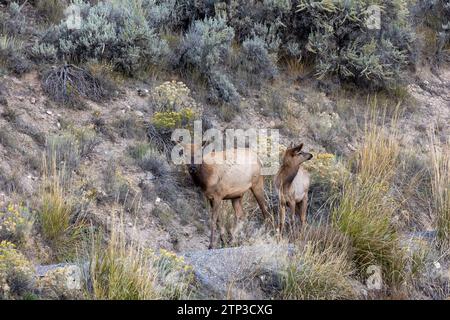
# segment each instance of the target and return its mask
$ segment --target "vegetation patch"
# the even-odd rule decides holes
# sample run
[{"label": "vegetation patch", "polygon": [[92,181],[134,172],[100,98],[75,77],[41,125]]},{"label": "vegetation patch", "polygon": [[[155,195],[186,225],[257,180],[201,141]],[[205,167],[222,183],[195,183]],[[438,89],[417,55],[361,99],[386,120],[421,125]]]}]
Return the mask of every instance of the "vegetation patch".
[{"label": "vegetation patch", "polygon": [[62,65],[62,66],[48,70],[42,77],[42,87],[46,94],[47,94],[56,102],[73,107],[79,108],[83,106],[82,98],[89,99],[96,101],[102,101],[110,97],[111,93],[102,84],[102,82],[87,71],[74,65]]},{"label": "vegetation patch", "polygon": [[366,273],[368,267],[373,265],[382,267],[384,281],[389,285],[398,285],[402,283],[404,276],[404,265],[405,253],[400,245],[398,233],[391,222],[397,207],[395,200],[391,193],[392,180],[397,167],[399,148],[396,136],[391,133],[387,133],[381,128],[372,125],[366,131],[364,141],[359,150],[353,163],[354,173],[343,181],[342,191],[338,194],[337,205],[332,211],[333,225],[350,238],[355,251],[354,260],[358,269],[361,274]]}]

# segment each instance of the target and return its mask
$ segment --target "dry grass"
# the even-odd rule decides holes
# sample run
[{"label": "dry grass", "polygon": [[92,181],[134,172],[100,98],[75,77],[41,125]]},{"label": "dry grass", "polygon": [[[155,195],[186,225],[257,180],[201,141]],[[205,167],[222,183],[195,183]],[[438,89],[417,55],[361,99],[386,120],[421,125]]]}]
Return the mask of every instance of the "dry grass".
[{"label": "dry grass", "polygon": [[329,226],[321,226],[317,227],[307,227],[302,233],[301,237],[296,243],[298,248],[294,255],[289,261],[282,277],[282,284],[281,299],[308,299],[319,300],[354,299],[358,297],[358,294],[353,287],[351,277],[354,273],[354,267],[351,258],[351,244],[348,238],[338,232]]},{"label": "dry grass", "polygon": [[50,23],[55,23],[55,24],[59,23],[64,16],[64,11],[67,6],[67,1],[63,0],[36,0],[35,3],[36,8],[41,15]]},{"label": "dry grass", "polygon": [[382,267],[384,281],[391,285],[399,285],[403,280],[404,253],[399,244],[399,235],[391,223],[392,218],[397,208],[397,204],[391,192],[392,182],[397,166],[399,151],[397,135],[371,123],[366,126],[364,141],[359,150],[353,164],[354,174],[344,181],[342,190],[337,199],[338,203],[332,212],[333,225],[350,238],[354,249],[354,260],[360,273],[364,274],[369,266],[377,265]]},{"label": "dry grass", "polygon": [[445,248],[450,248],[450,144],[448,140],[445,144],[440,144],[436,142],[433,135],[430,141],[431,145],[432,185],[432,199],[434,207],[436,211],[436,225],[438,238],[441,246]]},{"label": "dry grass", "polygon": [[157,253],[145,248],[138,240],[127,240],[125,227],[122,214],[120,218],[112,217],[110,224],[110,236],[105,244],[101,234],[96,234],[93,238],[90,255],[91,294],[93,299],[108,300],[126,300],[185,299],[190,296],[193,279],[192,268],[184,263],[182,258],[171,252],[162,249]]},{"label": "dry grass", "polygon": [[[77,221],[73,216],[75,204],[65,186],[70,185],[56,167],[55,157],[52,157],[51,171],[46,171],[43,176],[43,180],[40,191],[41,195],[40,208],[38,212],[38,220],[42,234],[51,246],[56,257],[60,259],[72,259],[75,255],[82,236],[83,225],[82,221]],[[46,161],[44,157],[44,167],[47,168]]]},{"label": "dry grass", "polygon": [[156,299],[161,298],[156,289],[156,279],[150,261],[145,257],[142,246],[135,242],[128,245],[125,236],[123,222],[121,222],[112,228],[110,238],[105,247],[99,237],[93,239],[90,257],[90,270],[92,285],[92,294],[94,299],[107,300],[141,300]]}]

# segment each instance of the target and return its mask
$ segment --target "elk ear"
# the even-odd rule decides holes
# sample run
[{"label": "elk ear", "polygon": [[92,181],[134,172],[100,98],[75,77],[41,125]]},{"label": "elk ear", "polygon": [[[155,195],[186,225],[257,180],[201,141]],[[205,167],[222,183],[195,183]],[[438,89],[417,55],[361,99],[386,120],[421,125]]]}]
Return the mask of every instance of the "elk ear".
[{"label": "elk ear", "polygon": [[294,148],[293,149],[294,152],[299,153],[302,149],[304,144],[302,142],[300,145]]}]

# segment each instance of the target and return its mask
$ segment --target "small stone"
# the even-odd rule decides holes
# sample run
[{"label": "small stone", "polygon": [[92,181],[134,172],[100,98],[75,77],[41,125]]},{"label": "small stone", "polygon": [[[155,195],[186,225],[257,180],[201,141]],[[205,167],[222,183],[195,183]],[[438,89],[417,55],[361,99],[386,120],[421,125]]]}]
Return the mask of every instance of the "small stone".
[{"label": "small stone", "polygon": [[57,125],[58,129],[61,129],[61,125],[60,122],[57,122]]},{"label": "small stone", "polygon": [[36,103],[36,98],[32,97],[30,100],[31,103],[34,104]]},{"label": "small stone", "polygon": [[144,117],[144,113],[140,111],[135,111],[136,116],[140,117]]},{"label": "small stone", "polygon": [[53,115],[53,112],[49,110],[48,110],[45,112],[49,115]]},{"label": "small stone", "polygon": [[139,96],[144,97],[148,95],[149,94],[149,90],[145,89],[138,89],[138,91],[137,91]]}]

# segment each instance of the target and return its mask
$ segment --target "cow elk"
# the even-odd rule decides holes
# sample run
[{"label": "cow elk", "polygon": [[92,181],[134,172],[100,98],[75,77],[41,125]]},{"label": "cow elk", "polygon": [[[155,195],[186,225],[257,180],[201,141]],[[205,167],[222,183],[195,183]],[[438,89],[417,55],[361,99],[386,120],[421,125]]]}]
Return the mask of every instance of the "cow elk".
[{"label": "cow elk", "polygon": [[[270,217],[265,205],[264,194],[264,182],[261,173],[261,164],[256,153],[249,149],[243,149],[237,148],[218,152],[214,151],[203,155],[202,164],[189,164],[188,170],[195,184],[200,187],[211,205],[211,226],[210,244],[209,249],[214,248],[216,241],[215,234],[220,212],[220,205],[223,200],[231,200],[236,217],[236,223],[232,235],[234,237],[242,222],[245,215],[242,204],[242,196],[249,190],[251,190],[265,218]],[[184,145],[184,150],[190,146],[192,154],[201,147],[194,145]],[[224,241],[224,235],[225,231],[223,225],[220,228],[221,240]]]}]

